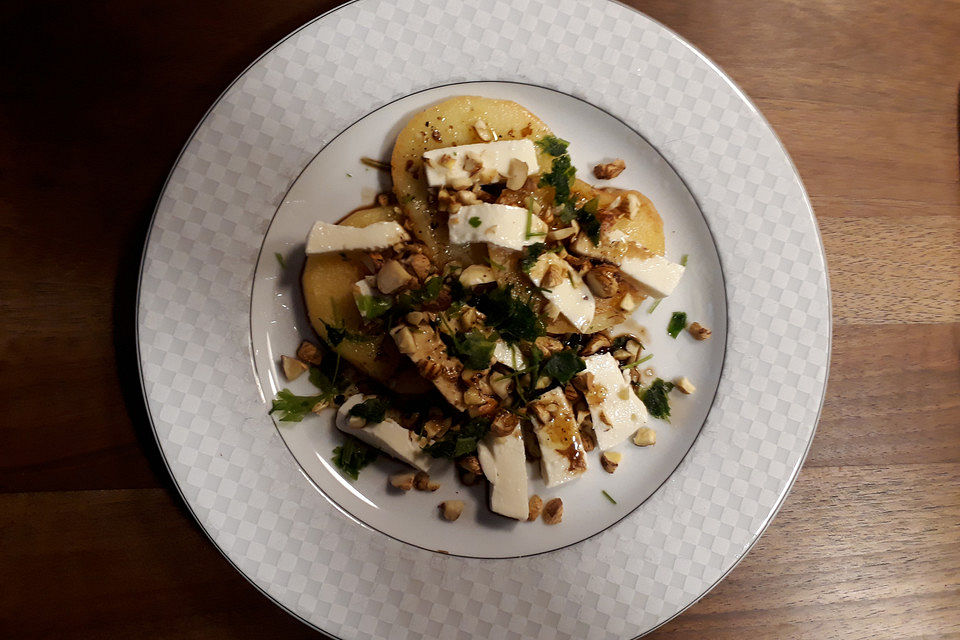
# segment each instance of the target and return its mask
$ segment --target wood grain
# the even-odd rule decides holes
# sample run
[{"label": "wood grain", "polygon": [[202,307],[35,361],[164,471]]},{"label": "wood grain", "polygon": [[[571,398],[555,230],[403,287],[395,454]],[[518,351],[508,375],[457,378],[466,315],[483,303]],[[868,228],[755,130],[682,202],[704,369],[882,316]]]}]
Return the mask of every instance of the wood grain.
[{"label": "wood grain", "polygon": [[[0,636],[21,638],[158,638],[316,637],[242,579],[200,532],[172,490],[143,411],[132,339],[136,272],[150,211],[179,148],[212,101],[249,62],[289,31],[331,7],[335,2],[240,0],[230,3],[132,0],[48,6],[17,0],[0,4],[0,131],[0,470]],[[885,2],[880,0],[704,0],[694,3],[642,0],[632,3],[687,38],[723,67],[760,107],[796,161],[819,218],[831,274],[835,319],[831,380],[818,433],[799,481],[767,533],[728,578],[691,609],[653,634],[653,638],[960,638],[960,198],[957,89],[960,79],[960,1]]]}]

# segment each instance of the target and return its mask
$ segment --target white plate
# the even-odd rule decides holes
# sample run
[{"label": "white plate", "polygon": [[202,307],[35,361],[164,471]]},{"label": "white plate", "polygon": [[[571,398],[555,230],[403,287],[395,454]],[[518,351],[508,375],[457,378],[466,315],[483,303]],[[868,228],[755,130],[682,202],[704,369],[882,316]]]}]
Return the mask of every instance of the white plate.
[{"label": "white plate", "polygon": [[[338,637],[633,637],[653,628],[698,599],[730,569],[756,539],[786,494],[812,437],[825,385],[830,339],[829,292],[819,237],[809,203],[789,159],[763,119],[725,76],[674,34],[634,11],[609,2],[484,4],[361,0],[338,8],[295,32],[254,63],[224,94],[201,123],[172,172],[157,209],[144,255],[138,316],[141,370],[151,418],[170,471],[199,522],[230,561],[259,588],[302,620]],[[538,494],[565,498],[563,524],[509,523],[486,514],[482,490],[467,499],[468,513],[453,526],[436,520],[435,503],[462,490],[451,477],[437,494],[390,495],[382,478],[396,464],[383,460],[351,484],[328,464],[338,439],[321,417],[276,429],[265,413],[279,384],[275,357],[295,349],[298,332],[307,333],[295,281],[304,233],[314,219],[335,220],[380,189],[379,174],[356,163],[358,155],[386,156],[397,129],[413,111],[447,96],[466,93],[515,99],[533,110],[571,144],[573,159],[582,172],[604,157],[624,157],[629,168],[616,182],[651,196],[666,222],[668,258],[691,254],[690,270],[677,292],[649,316],[642,309],[634,318],[650,329],[657,372],[666,377],[685,373],[700,386],[697,395],[675,401],[673,425],[657,425],[658,445],[642,450],[627,444],[624,466],[612,477],[595,468],[577,483]],[[663,331],[670,312],[680,308],[716,331],[711,342],[671,341]],[[289,269],[281,271],[275,253],[286,255]],[[601,488],[619,500],[616,506],[604,501]]]}]

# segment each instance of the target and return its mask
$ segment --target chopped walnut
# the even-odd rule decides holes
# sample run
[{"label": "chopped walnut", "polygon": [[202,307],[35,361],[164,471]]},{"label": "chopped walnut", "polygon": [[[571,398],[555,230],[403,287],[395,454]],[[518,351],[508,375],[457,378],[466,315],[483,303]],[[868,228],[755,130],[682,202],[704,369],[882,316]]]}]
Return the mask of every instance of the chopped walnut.
[{"label": "chopped walnut", "polygon": [[561,264],[555,263],[551,263],[544,274],[540,283],[541,288],[549,289],[560,284],[565,280],[567,271]]},{"label": "chopped walnut", "polygon": [[585,280],[592,293],[600,298],[610,298],[617,294],[619,289],[619,284],[617,278],[617,269],[612,265],[602,264],[590,269],[585,276]]},{"label": "chopped walnut", "polygon": [[432,268],[432,263],[428,257],[419,253],[415,253],[405,259],[406,263],[413,271],[418,280],[423,281],[430,275]]},{"label": "chopped walnut", "polygon": [[625,170],[626,167],[625,160],[618,158],[611,162],[604,164],[597,164],[593,170],[595,177],[602,180],[608,180],[617,177]]},{"label": "chopped walnut", "polygon": [[676,379],[674,383],[677,389],[683,393],[688,395],[693,394],[696,390],[696,388],[690,380],[687,377],[683,376]]},{"label": "chopped walnut", "polygon": [[473,191],[467,190],[457,191],[457,198],[461,205],[474,205],[479,203],[479,200],[477,196]]},{"label": "chopped walnut", "polygon": [[580,353],[581,356],[587,356],[595,354],[602,349],[609,348],[612,344],[610,337],[603,333],[598,333],[593,336],[583,348]]},{"label": "chopped walnut", "polygon": [[376,279],[378,289],[385,294],[391,294],[408,285],[414,277],[396,260],[388,260],[383,266],[377,274]]},{"label": "chopped walnut", "polygon": [[410,329],[404,325],[394,330],[394,338],[401,353],[408,354],[413,354],[416,350],[416,342]]},{"label": "chopped walnut", "polygon": [[312,412],[316,414],[319,414],[331,404],[327,401],[320,401],[315,403],[311,409],[311,413]]},{"label": "chopped walnut", "polygon": [[348,427],[355,429],[359,429],[365,427],[367,424],[367,420],[360,416],[352,415],[348,417],[347,423]]},{"label": "chopped walnut", "polygon": [[428,491],[433,492],[441,487],[438,483],[431,482],[429,474],[423,471],[417,471],[413,480],[413,487],[418,490],[423,491]]},{"label": "chopped walnut", "polygon": [[501,437],[507,436],[514,432],[520,421],[519,416],[504,409],[500,409],[496,415],[491,424],[490,430],[493,435]]},{"label": "chopped walnut", "polygon": [[638,446],[650,446],[656,444],[656,433],[653,428],[643,427],[638,430],[633,439],[634,444]]},{"label": "chopped walnut", "polygon": [[478,457],[474,455],[470,455],[460,458],[457,462],[459,467],[468,472],[478,475],[483,475]]},{"label": "chopped walnut", "polygon": [[439,377],[443,370],[443,366],[431,356],[427,356],[426,358],[417,362],[418,371],[421,376],[429,380],[434,380]]},{"label": "chopped walnut", "polygon": [[389,478],[389,484],[393,487],[402,491],[408,491],[413,488],[415,474],[411,472],[404,472],[391,475]]},{"label": "chopped walnut", "polygon": [[688,330],[691,335],[697,340],[702,341],[708,339],[712,335],[712,331],[698,322],[694,322],[689,325]]},{"label": "chopped walnut", "polygon": [[284,355],[281,358],[281,362],[282,368],[285,378],[289,381],[295,380],[306,371],[308,368],[307,364],[297,359]]},{"label": "chopped walnut", "polygon": [[634,310],[638,305],[638,304],[633,295],[628,292],[623,297],[621,300],[620,305],[621,310],[628,312],[628,313]]},{"label": "chopped walnut", "polygon": [[546,524],[551,525],[560,523],[563,515],[563,504],[561,498],[553,498],[546,503],[543,509],[543,519]]},{"label": "chopped walnut", "polygon": [[462,513],[464,506],[464,502],[460,500],[447,500],[442,502],[438,505],[443,518],[448,521],[456,521]]},{"label": "chopped walnut", "polygon": [[529,497],[528,507],[529,511],[527,520],[532,522],[536,520],[539,516],[543,506],[543,502],[539,495],[535,494]]},{"label": "chopped walnut", "polygon": [[622,458],[622,454],[618,452],[604,452],[601,456],[601,466],[606,472],[611,474],[615,472]]},{"label": "chopped walnut", "polygon": [[506,185],[507,189],[516,190],[521,188],[526,181],[529,168],[526,163],[516,158],[512,158],[509,164]]},{"label": "chopped walnut", "polygon": [[497,135],[482,119],[478,119],[473,126],[479,138],[485,142],[497,141]]},{"label": "chopped walnut", "polygon": [[303,341],[298,348],[296,354],[298,359],[309,364],[320,365],[322,361],[322,354],[317,346],[308,341]]},{"label": "chopped walnut", "polygon": [[534,345],[542,351],[544,355],[551,355],[563,350],[564,346],[559,340],[550,336],[542,336],[537,338],[536,339]]}]

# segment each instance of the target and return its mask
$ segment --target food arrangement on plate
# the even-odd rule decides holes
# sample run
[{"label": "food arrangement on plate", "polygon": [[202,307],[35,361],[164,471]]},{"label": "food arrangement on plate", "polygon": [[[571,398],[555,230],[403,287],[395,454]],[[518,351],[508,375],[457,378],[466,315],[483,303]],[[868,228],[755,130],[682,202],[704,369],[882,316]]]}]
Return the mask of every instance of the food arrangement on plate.
[{"label": "food arrangement on plate", "polygon": [[[307,415],[335,410],[334,424],[345,436],[331,461],[351,478],[382,453],[411,467],[386,480],[399,491],[438,489],[435,471],[452,460],[464,485],[488,482],[490,510],[507,518],[561,522],[563,509],[561,497],[543,503],[528,482],[528,465],[537,465],[545,488],[576,480],[594,466],[612,474],[626,460],[617,448],[628,440],[641,447],[656,444],[650,418],[669,419],[671,390],[690,395],[696,388],[684,377],[665,382],[650,368],[644,331],[618,332],[617,327],[649,297],[653,306],[673,292],[685,271],[686,255],[676,263],[665,258],[663,223],[652,202],[638,191],[593,185],[577,178],[567,147],[540,119],[515,102],[465,95],[447,100],[413,116],[397,137],[390,163],[380,163],[392,176],[393,192],[379,195],[377,205],[355,211],[337,224],[316,221],[306,240],[306,261],[301,280],[306,311],[320,342],[303,341],[295,356],[283,356],[281,365],[289,381],[306,373],[319,392],[305,397],[281,390],[270,410],[283,422],[300,421]],[[674,312],[666,331],[675,338],[686,329],[694,340],[708,339],[711,330]],[[593,166],[593,175],[599,182],[616,177],[627,168],[621,159]],[[452,522],[460,515],[464,503],[449,499],[440,504],[441,515]]]}]

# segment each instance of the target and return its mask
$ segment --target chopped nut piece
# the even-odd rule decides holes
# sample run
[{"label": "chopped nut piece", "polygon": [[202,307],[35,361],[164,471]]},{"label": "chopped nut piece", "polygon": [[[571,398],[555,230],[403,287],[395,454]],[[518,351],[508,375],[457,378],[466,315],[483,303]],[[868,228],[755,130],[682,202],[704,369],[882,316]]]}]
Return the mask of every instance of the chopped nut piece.
[{"label": "chopped nut piece", "polygon": [[473,126],[479,138],[485,142],[497,141],[497,135],[482,119],[478,119]]},{"label": "chopped nut piece", "polygon": [[500,373],[494,372],[490,378],[490,385],[495,394],[502,399],[508,398],[514,387],[514,382],[512,378]]},{"label": "chopped nut piece", "polygon": [[451,422],[450,418],[445,419],[431,419],[426,421],[423,425],[424,433],[430,438],[435,438],[440,436],[450,428]]},{"label": "chopped nut piece", "polygon": [[618,158],[611,162],[604,164],[597,164],[593,170],[595,177],[602,180],[608,180],[617,177],[626,169],[625,160]]},{"label": "chopped nut piece", "polygon": [[322,361],[322,354],[318,348],[315,345],[308,341],[303,341],[298,348],[296,355],[300,361],[316,365],[320,365]]},{"label": "chopped nut piece", "polygon": [[441,486],[438,484],[430,481],[430,477],[428,473],[421,471],[417,471],[413,480],[413,487],[418,490],[423,491],[436,491]]},{"label": "chopped nut piece", "polygon": [[690,380],[687,377],[683,376],[675,379],[675,387],[683,393],[688,395],[693,394],[696,390],[696,388]]},{"label": "chopped nut piece", "polygon": [[549,289],[562,283],[566,277],[566,270],[559,264],[555,262],[550,264],[543,276],[540,285],[543,288]]},{"label": "chopped nut piece", "polygon": [[656,444],[656,433],[653,428],[643,427],[638,430],[633,439],[634,444],[638,446],[648,446]]},{"label": "chopped nut piece", "polygon": [[430,274],[432,265],[430,259],[424,255],[416,252],[405,260],[413,271],[417,278],[421,281],[425,280]]},{"label": "chopped nut piece", "polygon": [[536,520],[539,516],[543,506],[543,502],[539,495],[535,494],[530,496],[528,504],[529,511],[527,520],[532,522]]},{"label": "chopped nut piece", "polygon": [[585,276],[585,280],[590,289],[597,297],[604,298],[609,298],[615,296],[619,289],[619,285],[616,275],[617,269],[612,265],[602,264],[590,269]]},{"label": "chopped nut piece", "polygon": [[465,287],[470,288],[483,284],[495,282],[496,278],[492,268],[485,265],[472,265],[463,270],[459,278],[460,283]]},{"label": "chopped nut piece", "polygon": [[406,354],[413,354],[416,350],[416,343],[412,333],[409,328],[405,326],[402,326],[396,330],[395,339],[400,352]]},{"label": "chopped nut piece", "polygon": [[304,373],[308,368],[307,364],[297,359],[284,355],[281,358],[282,369],[285,377],[288,381],[294,380]]},{"label": "chopped nut piece", "polygon": [[311,409],[311,411],[316,414],[319,414],[331,404],[327,401],[318,401]]},{"label": "chopped nut piece", "polygon": [[442,372],[443,366],[431,356],[427,356],[426,358],[417,362],[418,371],[420,375],[429,380],[436,380]]},{"label": "chopped nut piece", "polygon": [[410,324],[415,326],[420,324],[425,321],[427,317],[425,313],[418,311],[412,311],[406,314],[405,319]]},{"label": "chopped nut piece", "polygon": [[581,423],[580,433],[582,444],[585,452],[591,452],[596,446],[596,437],[591,423],[587,422]]},{"label": "chopped nut piece", "polygon": [[458,177],[451,180],[450,185],[455,191],[459,191],[469,189],[474,185],[471,179],[463,177]]},{"label": "chopped nut piece", "polygon": [[577,230],[573,226],[560,229],[551,230],[547,236],[548,240],[559,241],[570,237],[576,234]]},{"label": "chopped nut piece", "polygon": [[444,519],[452,522],[457,520],[462,513],[464,506],[464,502],[460,500],[447,500],[440,503],[438,506]]},{"label": "chopped nut piece", "polygon": [[395,292],[410,283],[413,277],[397,260],[388,260],[383,266],[377,274],[376,279],[378,289],[385,294],[390,294]]},{"label": "chopped nut piece", "polygon": [[482,184],[488,184],[492,183],[497,182],[499,174],[498,174],[497,170],[491,167],[492,168],[483,168],[479,173],[479,179]]},{"label": "chopped nut piece", "polygon": [[349,417],[347,423],[350,428],[358,429],[365,427],[367,423],[366,419],[360,416],[353,415]]},{"label": "chopped nut piece", "polygon": [[691,335],[697,340],[702,341],[708,339],[712,335],[712,331],[698,322],[694,322],[689,325],[688,330]]},{"label": "chopped nut piece", "polygon": [[604,452],[601,456],[601,467],[607,472],[611,474],[615,472],[622,458],[622,454],[615,452]]},{"label": "chopped nut piece", "polygon": [[568,401],[572,403],[578,400],[580,396],[579,392],[577,390],[572,383],[568,383],[563,387],[564,395]]},{"label": "chopped nut piece", "polygon": [[462,190],[457,192],[457,198],[459,202],[463,205],[471,205],[478,204],[479,200],[476,194],[469,190]]},{"label": "chopped nut piece", "polygon": [[548,336],[542,336],[537,338],[536,339],[534,345],[542,351],[544,355],[551,355],[563,350],[564,346],[558,339]]},{"label": "chopped nut piece", "polygon": [[543,519],[546,524],[551,525],[556,524],[561,522],[563,514],[563,504],[561,498],[553,498],[547,502],[543,509]]},{"label": "chopped nut piece", "polygon": [[500,437],[507,436],[514,432],[520,421],[518,416],[506,410],[499,410],[491,424],[490,430],[493,435]]},{"label": "chopped nut piece", "polygon": [[523,161],[516,158],[512,158],[509,163],[507,179],[506,184],[506,188],[512,190],[517,190],[521,188],[526,181],[528,173],[528,165]]},{"label": "chopped nut piece", "polygon": [[621,298],[620,307],[623,311],[630,312],[634,310],[637,306],[637,303],[634,297],[630,293],[626,293],[622,299]]},{"label": "chopped nut piece", "polygon": [[463,308],[459,319],[462,329],[468,330],[474,327],[482,317],[477,310],[472,307],[467,306]]},{"label": "chopped nut piece", "polygon": [[404,491],[408,491],[414,487],[414,478],[415,476],[413,472],[405,472],[391,475],[389,478],[389,484],[393,487]]},{"label": "chopped nut piece", "polygon": [[457,462],[458,466],[468,472],[478,475],[483,475],[478,457],[474,455],[470,455],[460,458]]},{"label": "chopped nut piece", "polygon": [[546,389],[551,383],[551,378],[548,376],[542,376],[538,378],[538,379],[535,385],[535,389]]},{"label": "chopped nut piece", "polygon": [[603,333],[597,333],[589,340],[585,347],[581,350],[580,355],[585,356],[593,355],[602,349],[611,347],[612,343],[609,337]]},{"label": "chopped nut piece", "polygon": [[499,402],[491,396],[485,395],[482,402],[480,404],[470,408],[471,415],[478,416],[489,416],[496,412],[499,408]]},{"label": "chopped nut piece", "polygon": [[538,421],[543,424],[548,423],[552,418],[552,417],[547,408],[542,402],[533,402],[530,406]]},{"label": "chopped nut piece", "polygon": [[465,472],[460,475],[461,482],[465,485],[468,486],[474,486],[480,481],[481,477],[471,472]]}]

